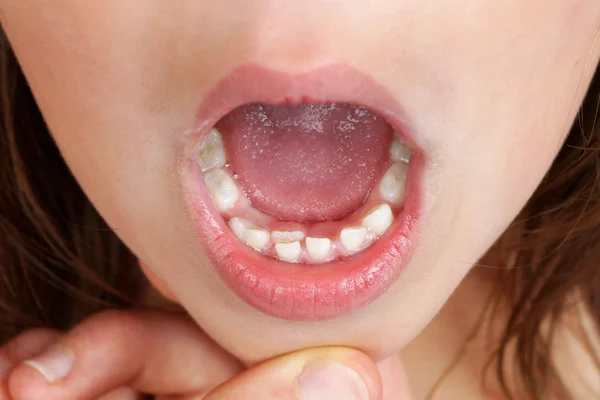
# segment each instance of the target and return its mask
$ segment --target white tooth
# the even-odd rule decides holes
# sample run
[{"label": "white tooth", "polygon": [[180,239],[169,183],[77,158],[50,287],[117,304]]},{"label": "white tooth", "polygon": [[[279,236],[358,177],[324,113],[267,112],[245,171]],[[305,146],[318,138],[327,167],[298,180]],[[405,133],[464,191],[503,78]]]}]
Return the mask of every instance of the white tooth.
[{"label": "white tooth", "polygon": [[263,250],[267,245],[270,239],[268,231],[258,228],[255,224],[248,220],[238,217],[230,218],[229,225],[236,236],[250,246],[259,251]]},{"label": "white tooth", "polygon": [[311,258],[316,261],[320,261],[324,259],[329,255],[330,251],[331,243],[330,239],[326,238],[318,238],[306,237],[306,244],[307,250]]},{"label": "white tooth", "polygon": [[370,212],[369,214],[362,219],[362,226],[374,232],[379,235],[383,234],[389,227],[393,221],[393,214],[391,208],[388,204],[381,204]]},{"label": "white tooth", "polygon": [[400,204],[403,202],[405,193],[405,187],[408,165],[402,162],[397,162],[391,166],[381,180],[379,187],[379,191],[381,195],[385,200],[395,204]]},{"label": "white tooth", "polygon": [[198,164],[203,172],[204,172],[210,169],[223,167],[226,162],[226,156],[220,132],[213,127],[210,132],[205,137],[196,158]]},{"label": "white tooth", "polygon": [[409,162],[411,152],[409,148],[404,145],[398,138],[395,138],[391,145],[390,151],[390,155],[393,161],[401,161],[405,163]]},{"label": "white tooth", "polygon": [[206,173],[204,176],[204,181],[215,206],[221,211],[225,211],[233,206],[239,197],[239,190],[235,182],[227,173],[227,172],[221,169],[216,169]]},{"label": "white tooth", "polygon": [[276,251],[279,259],[289,262],[297,262],[300,256],[301,252],[301,246],[299,241],[295,241],[290,243],[277,243],[275,246]]},{"label": "white tooth", "polygon": [[255,250],[260,251],[264,249],[267,245],[269,241],[269,232],[265,230],[259,229],[246,229],[243,234],[243,239],[246,244],[254,248]]},{"label": "white tooth", "polygon": [[271,231],[271,237],[275,243],[287,243],[295,241],[299,241],[303,240],[305,236],[304,232],[300,231]]},{"label": "white tooth", "polygon": [[230,227],[234,233],[238,238],[243,240],[244,236],[243,236],[245,231],[246,231],[248,224],[249,226],[248,221],[244,220],[243,219],[238,217],[235,217],[230,219],[229,224]]},{"label": "white tooth", "polygon": [[365,239],[367,234],[367,230],[362,227],[345,227],[340,233],[340,239],[344,247],[349,251],[353,252],[358,251],[361,247]]}]

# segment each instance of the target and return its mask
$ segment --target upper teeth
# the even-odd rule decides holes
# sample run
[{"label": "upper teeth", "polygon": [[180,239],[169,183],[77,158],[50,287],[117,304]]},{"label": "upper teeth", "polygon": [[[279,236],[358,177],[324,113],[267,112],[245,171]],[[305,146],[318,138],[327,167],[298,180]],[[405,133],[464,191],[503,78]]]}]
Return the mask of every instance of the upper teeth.
[{"label": "upper teeth", "polygon": [[215,169],[204,174],[204,181],[207,188],[216,207],[221,211],[226,211],[234,205],[239,196],[239,191],[234,181],[227,173],[227,172],[221,169]]},{"label": "upper teeth", "polygon": [[197,156],[197,161],[203,173],[204,172],[210,169],[223,167],[226,163],[226,156],[220,132],[214,127],[204,139]]},{"label": "upper teeth", "polygon": [[401,204],[404,200],[406,176],[408,167],[408,165],[403,162],[397,162],[391,166],[381,180],[379,187],[379,192],[384,199],[394,204]]}]

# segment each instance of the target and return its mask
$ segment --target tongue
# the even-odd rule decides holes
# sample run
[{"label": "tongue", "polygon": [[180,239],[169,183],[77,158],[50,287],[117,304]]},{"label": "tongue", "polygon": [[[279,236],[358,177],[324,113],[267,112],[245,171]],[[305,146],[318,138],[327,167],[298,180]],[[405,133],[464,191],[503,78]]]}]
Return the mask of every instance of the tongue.
[{"label": "tongue", "polygon": [[287,221],[308,222],[337,220],[358,208],[364,201],[380,176],[387,161],[389,148],[393,135],[393,130],[382,118],[364,108],[345,104],[311,104],[272,106],[260,104],[250,104],[236,109],[224,117],[217,125],[223,136],[231,168],[238,178],[253,206],[278,219]]}]

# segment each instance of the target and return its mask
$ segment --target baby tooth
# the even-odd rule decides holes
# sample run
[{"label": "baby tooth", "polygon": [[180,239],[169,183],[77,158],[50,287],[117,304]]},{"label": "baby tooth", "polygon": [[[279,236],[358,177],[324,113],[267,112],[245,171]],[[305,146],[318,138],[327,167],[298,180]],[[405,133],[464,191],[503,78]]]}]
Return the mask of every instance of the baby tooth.
[{"label": "baby tooth", "polygon": [[244,220],[238,217],[235,217],[230,219],[229,224],[230,227],[233,232],[238,238],[243,240],[243,236],[247,226],[247,221]]},{"label": "baby tooth", "polygon": [[258,228],[250,221],[238,217],[230,218],[229,225],[236,236],[243,241],[249,246],[254,248],[255,250],[260,251],[266,247],[269,241],[269,235],[268,231]]},{"label": "baby tooth", "polygon": [[216,169],[208,172],[204,175],[204,181],[215,206],[221,211],[225,211],[233,206],[239,197],[239,191],[235,182],[223,169]]},{"label": "baby tooth", "polygon": [[289,262],[297,262],[300,256],[301,252],[301,246],[299,241],[295,241],[290,243],[277,243],[275,246],[276,251],[279,259]]},{"label": "baby tooth", "polygon": [[389,227],[393,221],[393,214],[391,208],[388,204],[382,204],[371,211],[367,216],[362,219],[362,226],[371,230],[379,235],[383,234]]},{"label": "baby tooth", "polygon": [[205,137],[197,156],[197,162],[203,172],[204,172],[210,169],[223,167],[226,162],[226,156],[220,132],[213,127],[210,132]]},{"label": "baby tooth", "polygon": [[331,243],[330,239],[326,238],[318,238],[306,237],[306,244],[307,250],[311,258],[316,261],[320,261],[324,259],[329,255],[330,251]]},{"label": "baby tooth", "polygon": [[381,180],[379,187],[379,191],[381,195],[385,200],[395,204],[401,204],[404,200],[406,177],[408,165],[402,162],[397,162],[391,166]]},{"label": "baby tooth", "polygon": [[299,241],[303,240],[305,236],[304,232],[300,231],[274,231],[270,233],[272,238],[275,243],[287,243],[295,241]]},{"label": "baby tooth", "polygon": [[246,244],[258,251],[263,250],[267,245],[269,241],[269,234],[267,231],[260,229],[246,229],[243,234],[243,239]]},{"label": "baby tooth", "polygon": [[341,230],[340,239],[344,247],[349,251],[353,252],[358,251],[361,247],[366,237],[367,231],[364,227],[347,227]]},{"label": "baby tooth", "polygon": [[409,162],[411,152],[409,148],[405,146],[402,142],[395,138],[391,145],[390,151],[390,155],[393,161],[401,161],[405,163]]}]

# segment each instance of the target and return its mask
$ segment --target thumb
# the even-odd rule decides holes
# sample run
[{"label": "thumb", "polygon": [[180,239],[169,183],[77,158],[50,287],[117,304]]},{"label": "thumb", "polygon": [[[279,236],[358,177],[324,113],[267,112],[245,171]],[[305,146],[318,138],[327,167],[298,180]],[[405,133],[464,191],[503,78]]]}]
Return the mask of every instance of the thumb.
[{"label": "thumb", "polygon": [[324,347],[304,350],[282,356],[259,364],[228,381],[211,392],[204,400],[255,399],[268,400],[272,399],[297,400],[381,400],[381,379],[375,363],[365,354],[353,349],[338,347]]}]

